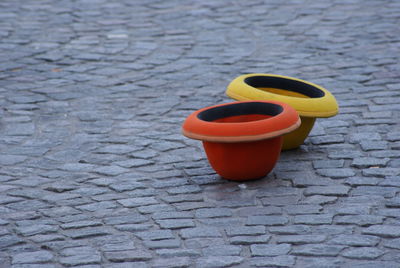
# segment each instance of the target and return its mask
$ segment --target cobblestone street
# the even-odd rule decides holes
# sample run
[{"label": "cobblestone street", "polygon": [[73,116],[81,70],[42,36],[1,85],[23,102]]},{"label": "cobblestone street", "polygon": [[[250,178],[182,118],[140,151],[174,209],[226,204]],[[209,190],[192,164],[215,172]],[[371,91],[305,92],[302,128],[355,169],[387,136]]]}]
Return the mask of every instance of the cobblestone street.
[{"label": "cobblestone street", "polygon": [[[234,1],[122,0],[1,0],[0,8],[0,268],[119,268],[186,267],[202,268],[229,267],[292,267],[307,268],[333,267],[400,268],[400,1],[394,0],[264,0]],[[328,119],[318,119],[309,137],[299,149],[283,152],[275,169],[263,179],[246,183],[238,183],[221,179],[208,164],[201,142],[181,136],[181,124],[190,113],[200,108],[232,100],[224,94],[231,79],[245,73],[270,73],[296,77],[321,85],[334,94],[340,106],[339,115]]]}]

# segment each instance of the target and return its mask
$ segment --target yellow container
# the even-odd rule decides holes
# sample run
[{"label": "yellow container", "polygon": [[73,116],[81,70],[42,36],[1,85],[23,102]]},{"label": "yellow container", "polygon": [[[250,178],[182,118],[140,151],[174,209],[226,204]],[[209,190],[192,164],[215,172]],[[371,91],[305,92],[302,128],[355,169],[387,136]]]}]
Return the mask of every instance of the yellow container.
[{"label": "yellow container", "polygon": [[338,105],[334,96],[329,91],[318,85],[299,79],[285,76],[270,74],[246,74],[236,78],[227,86],[226,94],[232,98],[240,101],[249,100],[272,100],[284,102],[296,109],[300,116],[302,123],[298,129],[284,136],[283,150],[287,150],[296,148],[300,146],[308,135],[312,128],[316,119],[320,117],[332,117],[338,113]]}]

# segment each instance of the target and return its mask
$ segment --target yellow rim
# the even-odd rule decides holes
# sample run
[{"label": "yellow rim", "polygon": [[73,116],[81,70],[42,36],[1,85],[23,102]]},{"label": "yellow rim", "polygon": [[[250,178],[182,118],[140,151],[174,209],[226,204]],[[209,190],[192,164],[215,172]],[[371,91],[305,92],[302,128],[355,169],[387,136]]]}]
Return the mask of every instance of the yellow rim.
[{"label": "yellow rim", "polygon": [[[256,74],[250,74],[242,75],[234,79],[227,87],[226,94],[234,99],[243,101],[246,100],[274,100],[286,103],[295,108],[299,115],[307,117],[330,117],[336,115],[338,112],[338,105],[335,98],[329,91],[322,87],[310,82],[292,77],[270,74]],[[321,92],[320,96],[316,97],[314,96],[310,97],[286,88],[266,85],[255,87],[249,84],[246,80],[259,77],[274,78],[291,83],[296,83],[311,90]]]}]

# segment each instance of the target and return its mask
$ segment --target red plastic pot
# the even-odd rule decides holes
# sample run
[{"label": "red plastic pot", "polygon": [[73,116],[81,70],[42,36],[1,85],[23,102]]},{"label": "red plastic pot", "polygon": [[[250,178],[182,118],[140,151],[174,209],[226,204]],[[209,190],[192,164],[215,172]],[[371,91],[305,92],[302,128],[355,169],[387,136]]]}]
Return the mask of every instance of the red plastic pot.
[{"label": "red plastic pot", "polygon": [[227,179],[241,181],[246,180],[257,179],[266,176],[274,167],[279,157],[282,145],[282,135],[290,132],[298,128],[301,122],[297,112],[291,107],[284,103],[273,101],[246,101],[242,102],[235,102],[217,105],[201,109],[188,116],[183,125],[182,132],[185,136],[194,139],[202,140],[205,151],[210,164],[217,173],[222,177]]}]

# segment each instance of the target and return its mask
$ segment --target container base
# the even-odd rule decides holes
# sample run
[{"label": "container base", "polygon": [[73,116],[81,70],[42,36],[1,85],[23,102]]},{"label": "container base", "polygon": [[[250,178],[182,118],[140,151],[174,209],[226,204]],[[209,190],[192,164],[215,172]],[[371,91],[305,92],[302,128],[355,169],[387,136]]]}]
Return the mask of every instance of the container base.
[{"label": "container base", "polygon": [[203,140],[203,145],[209,162],[215,171],[222,177],[229,180],[240,181],[259,179],[265,177],[274,167],[279,157],[282,145],[283,138],[280,136],[275,138],[253,142],[228,143],[208,142]]},{"label": "container base", "polygon": [[282,150],[290,150],[298,148],[301,144],[303,144],[305,139],[306,139],[314,125],[316,118],[314,117],[306,117],[300,116],[301,120],[301,124],[299,128],[292,132],[284,135],[283,137],[283,141]]}]

